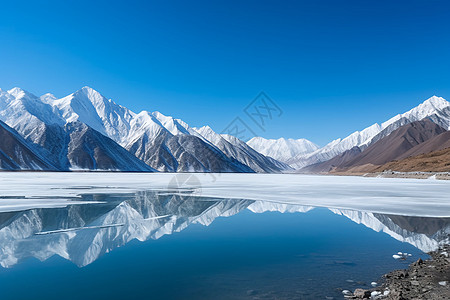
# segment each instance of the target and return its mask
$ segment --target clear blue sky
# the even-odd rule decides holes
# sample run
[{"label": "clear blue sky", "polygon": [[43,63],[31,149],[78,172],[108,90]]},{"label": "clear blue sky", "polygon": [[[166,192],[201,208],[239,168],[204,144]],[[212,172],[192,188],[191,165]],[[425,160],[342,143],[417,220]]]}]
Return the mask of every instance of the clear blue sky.
[{"label": "clear blue sky", "polygon": [[88,85],[135,111],[156,110],[182,119],[194,126],[207,124],[220,132],[263,89],[285,113],[268,124],[266,133],[255,128],[256,134],[271,138],[282,137],[307,138],[322,145],[334,138],[341,137],[409,109],[435,94],[450,99],[450,4],[443,1],[160,1],[2,1],[0,24],[0,87],[5,90],[17,85],[36,94],[51,92],[60,97]]}]

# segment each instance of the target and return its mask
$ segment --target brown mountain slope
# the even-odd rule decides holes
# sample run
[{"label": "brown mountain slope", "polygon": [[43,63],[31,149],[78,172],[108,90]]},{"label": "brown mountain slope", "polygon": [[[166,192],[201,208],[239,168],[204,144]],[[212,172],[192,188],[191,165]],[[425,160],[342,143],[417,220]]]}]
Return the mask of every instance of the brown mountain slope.
[{"label": "brown mountain slope", "polygon": [[418,145],[406,152],[397,159],[399,160],[405,158],[419,155],[441,150],[450,147],[450,131],[446,131],[446,132],[440,134],[430,139],[425,142]]},{"label": "brown mountain slope", "polygon": [[414,147],[442,133],[446,132],[446,130],[427,119],[411,123],[401,127],[394,131],[389,135],[383,138],[370,146],[354,158],[338,167],[337,170],[341,171],[357,170],[361,172],[361,166],[374,166],[382,165],[388,162],[399,159],[408,151]]},{"label": "brown mountain slope", "polygon": [[397,161],[393,161],[385,164],[381,166],[376,167],[371,170],[373,172],[380,172],[388,170],[396,171],[401,172],[450,172],[450,148],[446,148],[441,150],[440,150],[429,153],[407,158]]}]

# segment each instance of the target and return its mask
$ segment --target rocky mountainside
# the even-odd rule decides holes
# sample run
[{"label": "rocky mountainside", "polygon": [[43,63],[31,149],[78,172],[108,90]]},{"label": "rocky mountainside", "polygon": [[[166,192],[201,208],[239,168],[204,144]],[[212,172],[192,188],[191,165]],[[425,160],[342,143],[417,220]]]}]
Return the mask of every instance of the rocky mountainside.
[{"label": "rocky mountainside", "polygon": [[442,150],[446,148],[450,148],[450,131],[446,131],[433,137],[426,141],[414,147],[399,157],[401,159],[429,153]]},{"label": "rocky mountainside", "polygon": [[425,120],[413,122],[398,128],[389,135],[372,144],[354,158],[338,166],[337,165],[337,170],[350,170],[360,166],[377,166],[395,160],[403,158],[406,152],[407,152],[416,146],[442,133],[446,132],[446,130],[429,120],[425,119]]},{"label": "rocky mountainside", "polygon": [[211,143],[220,150],[227,156],[236,160],[243,164],[248,166],[253,170],[257,172],[276,173],[280,172],[282,170],[290,170],[291,168],[287,165],[268,156],[262,154],[255,150],[247,144],[239,139],[233,136],[225,134],[216,134],[208,125],[194,130],[205,140],[205,141]]},{"label": "rocky mountainside", "polygon": [[356,146],[336,156],[329,160],[304,167],[297,172],[301,173],[327,173],[345,164],[353,159],[359,155],[362,151],[360,147]]},{"label": "rocky mountainside", "polygon": [[42,156],[38,154],[39,152],[14,130],[0,120],[0,170],[56,170],[56,167],[54,166]]},{"label": "rocky mountainside", "polygon": [[127,151],[115,142],[102,134],[83,123],[77,122],[72,122],[65,125],[65,134],[64,139],[65,143],[63,148],[67,150],[66,156],[69,169],[97,170],[120,171],[129,171],[152,172],[156,171]]},{"label": "rocky mountainside", "polygon": [[[304,172],[321,173],[326,172],[367,172],[373,168],[394,160],[398,160],[410,156],[433,151],[438,149],[441,145],[445,145],[445,141],[448,131],[428,119],[406,124],[378,140],[366,148],[355,147],[327,161],[306,167],[299,171]],[[424,147],[422,145],[427,143],[429,140],[435,141]]]}]

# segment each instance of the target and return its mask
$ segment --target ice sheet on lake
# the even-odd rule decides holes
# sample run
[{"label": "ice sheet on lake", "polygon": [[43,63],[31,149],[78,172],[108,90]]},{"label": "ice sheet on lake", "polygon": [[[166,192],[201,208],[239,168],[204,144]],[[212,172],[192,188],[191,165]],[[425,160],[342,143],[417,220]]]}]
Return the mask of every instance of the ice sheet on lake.
[{"label": "ice sheet on lake", "polygon": [[9,199],[0,199],[0,211],[4,211],[6,206],[10,211],[14,205],[22,206],[31,202],[35,207],[53,205],[44,197],[58,197],[58,201],[54,205],[64,205],[64,198],[68,204],[77,204],[72,200],[85,193],[124,193],[145,190],[165,190],[169,189],[173,192],[193,191],[196,196],[224,198],[263,200],[275,203],[354,210],[399,215],[436,217],[450,217],[450,181],[353,177],[348,176],[315,176],[291,174],[166,174],[115,173],[0,173],[0,197],[15,197],[14,203]]}]

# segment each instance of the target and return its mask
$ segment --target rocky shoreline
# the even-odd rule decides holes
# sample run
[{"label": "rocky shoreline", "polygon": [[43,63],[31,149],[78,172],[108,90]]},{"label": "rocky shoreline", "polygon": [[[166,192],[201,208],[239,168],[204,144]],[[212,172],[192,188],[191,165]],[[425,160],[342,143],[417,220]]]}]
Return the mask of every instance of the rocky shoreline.
[{"label": "rocky shoreline", "polygon": [[423,299],[432,300],[450,300],[450,245],[446,245],[435,251],[429,253],[430,258],[424,261],[420,259],[410,265],[408,270],[395,270],[383,276],[384,283],[378,287],[370,289],[356,289],[353,293],[349,291],[343,291],[343,294],[346,299],[372,299],[403,300]]},{"label": "rocky shoreline", "polygon": [[405,172],[387,171],[383,171],[385,172],[369,173],[363,174],[364,177],[371,177],[394,178],[404,178],[425,179],[431,179],[429,178],[440,180],[450,180],[450,173],[448,172]]}]

